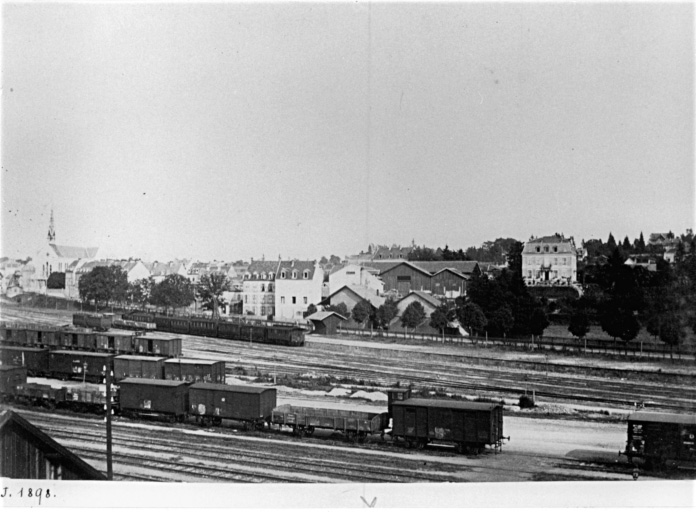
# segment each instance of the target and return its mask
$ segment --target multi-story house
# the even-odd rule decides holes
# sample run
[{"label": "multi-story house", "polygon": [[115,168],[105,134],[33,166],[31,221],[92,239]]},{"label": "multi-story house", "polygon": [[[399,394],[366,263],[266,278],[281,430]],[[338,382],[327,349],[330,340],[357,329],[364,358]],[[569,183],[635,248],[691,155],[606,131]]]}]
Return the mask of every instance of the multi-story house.
[{"label": "multi-story house", "polygon": [[522,275],[527,286],[562,285],[570,285],[577,282],[577,252],[573,238],[566,238],[561,235],[554,235],[537,238],[533,238],[526,242],[522,254]]},{"label": "multi-story house", "polygon": [[275,288],[276,284],[276,277],[281,261],[262,261],[252,261],[247,268],[242,285],[243,305],[243,310],[244,314],[248,314],[264,316],[275,316],[276,312]]},{"label": "multi-story house", "polygon": [[324,278],[324,272],[316,261],[306,261],[292,260],[290,261],[281,261],[278,266],[277,273],[275,277],[275,314],[277,318],[291,319],[295,320],[303,318],[303,314],[310,304],[318,305],[322,298],[322,285]]}]

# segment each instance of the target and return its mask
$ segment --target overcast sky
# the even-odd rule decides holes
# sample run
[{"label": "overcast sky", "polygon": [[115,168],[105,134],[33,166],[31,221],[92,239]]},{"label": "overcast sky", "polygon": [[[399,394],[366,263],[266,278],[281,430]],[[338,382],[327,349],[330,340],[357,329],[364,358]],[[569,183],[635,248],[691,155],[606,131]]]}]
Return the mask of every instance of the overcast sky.
[{"label": "overcast sky", "polygon": [[369,242],[464,248],[503,236],[520,239],[562,232],[579,240],[613,234],[618,238],[671,230],[679,234],[694,226],[694,12],[692,4],[388,3],[353,2],[308,4],[7,4],[2,5],[2,255],[29,256],[45,242],[51,207],[54,211],[59,244],[98,246],[103,257],[231,259],[342,256],[366,249]]}]

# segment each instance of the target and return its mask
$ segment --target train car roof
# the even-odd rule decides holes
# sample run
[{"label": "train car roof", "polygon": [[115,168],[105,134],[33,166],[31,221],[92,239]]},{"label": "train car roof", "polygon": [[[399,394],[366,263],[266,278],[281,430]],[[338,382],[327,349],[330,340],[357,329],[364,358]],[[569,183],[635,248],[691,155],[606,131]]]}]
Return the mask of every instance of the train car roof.
[{"label": "train car roof", "polygon": [[111,328],[107,331],[96,332],[95,334],[101,336],[111,336],[115,335],[120,336],[135,336],[135,332],[123,329],[115,329]]},{"label": "train car roof", "polygon": [[169,358],[166,356],[154,356],[132,355],[120,355],[115,357],[115,359],[126,360],[154,361],[163,361]]},{"label": "train car roof", "polygon": [[432,399],[411,398],[406,400],[393,402],[392,406],[400,405],[407,406],[435,407],[465,410],[492,410],[500,406],[500,404],[485,402],[470,402],[450,400]]},{"label": "train car roof", "polygon": [[185,358],[170,358],[165,361],[165,363],[170,363],[175,364],[173,363],[194,364],[204,364],[208,365],[212,364],[225,363],[225,361],[215,360],[208,360]]},{"label": "train car roof", "polygon": [[655,412],[641,412],[643,411],[630,414],[627,421],[634,422],[643,422],[664,423],[684,425],[685,424],[691,424],[696,425],[696,414],[659,413]]},{"label": "train car roof", "polygon": [[146,385],[164,387],[172,387],[187,386],[191,384],[186,381],[167,380],[157,379],[131,378],[127,378],[120,381],[119,386],[126,384],[142,385]]},{"label": "train car roof", "polygon": [[270,390],[276,391],[276,388],[263,387],[259,386],[233,385],[198,382],[192,385],[190,389],[197,389],[219,391],[226,391],[240,393],[261,394]]},{"label": "train car roof", "polygon": [[39,352],[48,351],[49,349],[48,347],[44,348],[36,347],[14,346],[4,345],[0,345],[0,350],[26,351],[33,352]]},{"label": "train car roof", "polygon": [[135,335],[136,339],[140,339],[173,340],[180,340],[183,338],[176,336],[168,336],[163,334],[155,333],[146,333],[142,334]]},{"label": "train car roof", "polygon": [[50,351],[50,354],[62,354],[80,356],[87,356],[107,358],[113,358],[116,354],[106,353],[95,352],[83,351],[61,350],[56,350],[54,351]]}]

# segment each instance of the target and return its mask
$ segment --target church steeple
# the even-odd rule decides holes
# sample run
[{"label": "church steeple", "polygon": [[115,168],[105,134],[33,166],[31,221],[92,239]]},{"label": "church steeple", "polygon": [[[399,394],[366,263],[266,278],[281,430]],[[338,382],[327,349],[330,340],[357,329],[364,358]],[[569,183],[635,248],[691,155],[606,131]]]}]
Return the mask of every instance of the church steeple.
[{"label": "church steeple", "polygon": [[54,243],[55,241],[55,233],[54,224],[53,209],[51,209],[51,214],[49,227],[48,234],[48,239],[49,243]]}]

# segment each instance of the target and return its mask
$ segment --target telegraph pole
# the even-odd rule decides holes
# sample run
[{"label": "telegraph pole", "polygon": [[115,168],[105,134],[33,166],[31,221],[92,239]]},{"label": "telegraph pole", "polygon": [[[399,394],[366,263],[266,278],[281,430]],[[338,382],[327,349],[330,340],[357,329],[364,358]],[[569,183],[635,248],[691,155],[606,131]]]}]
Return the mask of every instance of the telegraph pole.
[{"label": "telegraph pole", "polygon": [[106,414],[105,418],[106,426],[106,449],[107,471],[107,480],[113,480],[112,453],[112,404],[111,381],[112,371],[104,365],[106,392]]}]

